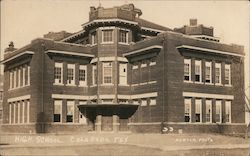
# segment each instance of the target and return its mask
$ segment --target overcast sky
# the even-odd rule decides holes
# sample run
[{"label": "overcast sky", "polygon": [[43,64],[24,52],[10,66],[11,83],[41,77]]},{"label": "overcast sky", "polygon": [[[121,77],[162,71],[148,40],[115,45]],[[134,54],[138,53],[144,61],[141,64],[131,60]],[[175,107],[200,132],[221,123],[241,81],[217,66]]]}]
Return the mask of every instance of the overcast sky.
[{"label": "overcast sky", "polygon": [[[132,3],[143,12],[141,18],[145,19],[170,28],[180,27],[189,24],[189,18],[198,18],[198,24],[203,24],[206,26],[213,26],[214,28],[215,36],[221,38],[221,42],[228,43],[234,43],[244,45],[246,54],[246,61],[248,64],[249,58],[249,1],[207,1],[203,2],[193,1],[158,1],[126,0],[114,1],[100,0],[102,6],[107,7],[118,6],[127,3]],[[32,40],[38,37],[41,37],[50,31],[54,31],[55,32],[63,30],[70,32],[75,32],[81,30],[81,24],[82,24],[88,21],[89,6],[98,6],[100,1],[96,0],[39,0],[1,0],[1,52],[8,46],[9,41],[13,41],[15,43],[15,47],[19,48],[27,44]],[[249,64],[246,65],[248,72],[249,74]]]}]

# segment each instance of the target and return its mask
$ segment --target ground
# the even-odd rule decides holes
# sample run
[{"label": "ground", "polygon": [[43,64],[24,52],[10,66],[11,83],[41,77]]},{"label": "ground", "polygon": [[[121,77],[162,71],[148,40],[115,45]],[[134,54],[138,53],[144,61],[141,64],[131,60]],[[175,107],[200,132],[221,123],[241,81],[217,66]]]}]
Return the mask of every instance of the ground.
[{"label": "ground", "polygon": [[0,139],[0,155],[65,155],[108,156],[153,156],[163,156],[167,155],[172,156],[184,156],[188,155],[197,156],[246,156],[250,156],[250,139],[245,139],[241,137],[237,137],[213,134],[146,134],[124,133],[84,133],[82,134],[10,134],[2,134]]}]

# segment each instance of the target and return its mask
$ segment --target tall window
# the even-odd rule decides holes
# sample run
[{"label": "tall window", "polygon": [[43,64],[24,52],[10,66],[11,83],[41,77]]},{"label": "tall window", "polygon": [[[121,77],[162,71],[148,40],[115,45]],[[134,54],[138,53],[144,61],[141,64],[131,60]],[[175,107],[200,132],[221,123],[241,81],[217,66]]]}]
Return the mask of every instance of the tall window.
[{"label": "tall window", "polygon": [[68,64],[67,67],[67,84],[71,84],[74,85],[75,83],[75,65],[73,64]]},{"label": "tall window", "polygon": [[184,107],[185,111],[184,109],[185,113],[185,122],[191,122],[191,99],[189,98],[185,98],[184,101]]},{"label": "tall window", "polygon": [[85,65],[80,65],[79,68],[79,85],[86,86],[87,85],[86,81],[87,83],[86,78],[87,80],[86,75],[87,77],[86,72],[87,66]]},{"label": "tall window", "polygon": [[97,44],[97,37],[96,32],[92,32],[91,35],[91,44],[93,45]]},{"label": "tall window", "polygon": [[201,74],[201,61],[195,60],[195,81],[197,82],[201,82],[202,81]]},{"label": "tall window", "polygon": [[124,30],[120,30],[119,33],[119,42],[122,43],[126,43],[127,45],[128,41],[128,31]]},{"label": "tall window", "polygon": [[62,112],[62,100],[55,100],[54,103],[54,122],[61,122]]},{"label": "tall window", "polygon": [[9,103],[9,124],[13,123],[12,122],[12,103]]},{"label": "tall window", "polygon": [[216,63],[215,66],[215,84],[221,84],[221,64],[220,63]]},{"label": "tall window", "polygon": [[212,72],[211,68],[212,70],[211,66],[211,62],[206,62],[205,65],[205,82],[207,83],[211,83],[212,81],[211,74],[212,76]]},{"label": "tall window", "polygon": [[201,99],[196,99],[195,102],[195,114],[196,122],[201,122],[202,120],[202,103]]},{"label": "tall window", "polygon": [[216,123],[221,123],[221,100],[216,100],[216,112],[215,119]]},{"label": "tall window", "polygon": [[10,87],[8,88],[12,89],[13,87],[13,73],[14,72],[10,71],[10,80],[9,78],[10,83]]},{"label": "tall window", "polygon": [[187,81],[191,81],[191,59],[184,59],[184,80]]},{"label": "tall window", "polygon": [[31,122],[30,121],[30,100],[28,100],[26,101],[27,105],[27,113],[26,111],[27,115],[27,123]]},{"label": "tall window", "polygon": [[230,85],[231,83],[231,68],[229,64],[226,64],[225,67],[225,83],[226,85]]},{"label": "tall window", "polygon": [[127,85],[127,64],[123,63],[120,63],[119,66],[119,84],[123,85]]},{"label": "tall window", "polygon": [[111,84],[112,82],[112,62],[106,62],[104,63],[103,64],[103,80],[104,84]]},{"label": "tall window", "polygon": [[226,101],[225,104],[225,122],[227,123],[231,123],[231,101]]},{"label": "tall window", "polygon": [[22,84],[24,87],[26,84],[25,85],[26,73],[26,67],[25,65],[22,69],[22,78],[23,76],[22,81],[23,79]]},{"label": "tall window", "polygon": [[63,63],[57,63],[56,61],[55,65],[54,74],[55,83],[58,84],[62,84],[63,82],[63,73],[62,75],[63,71],[62,73],[63,69]]},{"label": "tall window", "polygon": [[14,70],[14,74],[13,78],[14,76],[13,81],[14,81],[13,84],[13,88],[16,88],[17,86],[17,72],[18,71]]},{"label": "tall window", "polygon": [[20,102],[18,100],[17,105],[17,115],[18,113],[17,118],[17,123],[20,123],[20,117],[21,115],[20,110],[21,112]]},{"label": "tall window", "polygon": [[66,122],[73,122],[74,120],[74,101],[67,101],[67,113]]},{"label": "tall window", "polygon": [[102,43],[112,43],[113,41],[113,30],[102,30]]},{"label": "tall window", "polygon": [[207,122],[211,123],[212,119],[211,121],[212,117],[212,101],[210,100],[206,100],[206,122]]},{"label": "tall window", "polygon": [[30,75],[31,77],[30,72],[30,66],[27,66],[27,85],[30,85]]},{"label": "tall window", "polygon": [[142,99],[141,102],[141,106],[147,106],[147,100],[146,99]]},{"label": "tall window", "polygon": [[17,77],[17,81],[18,79],[17,83],[17,87],[21,87],[21,69],[17,69],[18,74]]},{"label": "tall window", "polygon": [[97,67],[98,66],[94,65],[92,67],[92,81],[93,85],[96,85],[97,83]]}]

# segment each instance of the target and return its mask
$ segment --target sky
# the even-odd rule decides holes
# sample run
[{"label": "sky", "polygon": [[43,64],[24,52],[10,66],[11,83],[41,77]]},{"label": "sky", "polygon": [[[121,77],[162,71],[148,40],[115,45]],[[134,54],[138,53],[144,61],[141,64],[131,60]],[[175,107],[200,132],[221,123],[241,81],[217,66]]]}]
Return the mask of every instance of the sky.
[{"label": "sky", "polygon": [[202,24],[206,26],[214,26],[214,36],[220,38],[222,43],[233,43],[242,45],[245,47],[246,59],[246,89],[249,84],[249,75],[250,71],[249,64],[249,26],[250,6],[248,1],[179,1],[171,1],[163,0],[159,1],[141,0],[119,0],[115,1],[105,0],[27,0],[1,0],[1,42],[0,46],[1,52],[7,47],[10,41],[14,42],[16,49],[30,43],[30,41],[51,31],[57,32],[63,30],[70,32],[76,32],[82,29],[81,24],[82,24],[88,21],[89,9],[91,5],[97,7],[100,2],[103,7],[110,7],[122,5],[126,3],[132,3],[143,12],[141,18],[145,19],[170,28],[182,27],[184,25],[189,25],[189,18],[195,18],[198,20],[198,24]]}]

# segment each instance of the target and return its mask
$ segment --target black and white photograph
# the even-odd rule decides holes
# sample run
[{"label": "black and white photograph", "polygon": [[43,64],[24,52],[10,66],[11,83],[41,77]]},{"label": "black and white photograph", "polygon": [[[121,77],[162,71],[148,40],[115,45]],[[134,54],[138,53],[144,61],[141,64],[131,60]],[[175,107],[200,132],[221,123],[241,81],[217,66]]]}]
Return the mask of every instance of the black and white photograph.
[{"label": "black and white photograph", "polygon": [[194,0],[88,0],[0,0],[0,156],[134,156],[250,156],[250,54],[249,50],[250,40],[250,2],[246,0],[237,1],[215,0],[198,1]]}]

